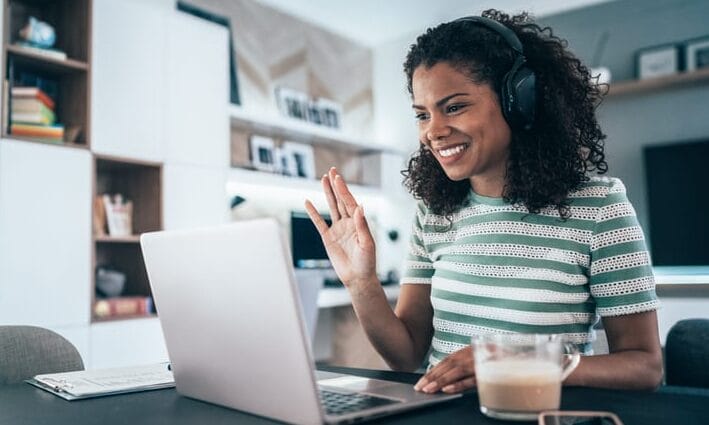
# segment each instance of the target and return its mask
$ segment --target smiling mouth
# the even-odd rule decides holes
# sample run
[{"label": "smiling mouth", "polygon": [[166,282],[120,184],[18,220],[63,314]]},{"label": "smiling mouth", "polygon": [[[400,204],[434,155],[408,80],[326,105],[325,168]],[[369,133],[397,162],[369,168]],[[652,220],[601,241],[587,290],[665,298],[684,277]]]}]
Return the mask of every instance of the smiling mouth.
[{"label": "smiling mouth", "polygon": [[446,157],[450,157],[459,153],[463,151],[468,148],[469,144],[468,143],[464,143],[464,144],[457,145],[452,147],[448,147],[444,149],[438,149],[437,151],[440,156],[445,158]]}]

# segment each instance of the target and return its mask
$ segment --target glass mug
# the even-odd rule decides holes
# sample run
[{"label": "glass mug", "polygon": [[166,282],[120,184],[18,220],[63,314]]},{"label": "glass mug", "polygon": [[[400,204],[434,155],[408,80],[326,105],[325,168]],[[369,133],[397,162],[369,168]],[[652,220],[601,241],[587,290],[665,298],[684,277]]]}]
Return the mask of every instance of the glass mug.
[{"label": "glass mug", "polygon": [[561,398],[561,383],[577,366],[580,360],[580,354],[574,345],[567,342],[559,335],[525,334],[495,334],[489,335],[473,336],[472,342],[476,379],[481,412],[489,417],[510,420],[536,420],[540,411],[559,410]]}]

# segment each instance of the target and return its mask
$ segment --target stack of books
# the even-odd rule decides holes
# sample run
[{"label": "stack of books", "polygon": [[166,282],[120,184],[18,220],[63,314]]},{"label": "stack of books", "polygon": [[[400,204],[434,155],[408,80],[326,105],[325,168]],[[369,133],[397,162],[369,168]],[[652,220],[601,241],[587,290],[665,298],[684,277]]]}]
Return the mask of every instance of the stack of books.
[{"label": "stack of books", "polygon": [[39,140],[62,143],[64,136],[64,126],[60,124],[56,123],[56,118],[54,110],[55,104],[54,100],[38,87],[12,87],[11,92],[11,100],[10,133],[13,135],[27,137]]}]

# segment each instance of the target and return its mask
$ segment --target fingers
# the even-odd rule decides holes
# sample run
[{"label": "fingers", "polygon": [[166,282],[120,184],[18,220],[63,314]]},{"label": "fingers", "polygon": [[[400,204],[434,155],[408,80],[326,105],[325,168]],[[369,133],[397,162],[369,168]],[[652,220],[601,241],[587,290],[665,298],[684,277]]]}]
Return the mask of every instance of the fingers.
[{"label": "fingers", "polygon": [[343,201],[342,196],[338,187],[337,180],[342,178],[339,176],[335,167],[331,167],[328,173],[329,182],[334,193],[334,197],[336,201],[337,209],[340,217],[344,218],[351,217],[353,213],[353,209],[348,211]]},{"label": "fingers", "polygon": [[467,390],[476,386],[476,381],[475,377],[467,377],[452,384],[448,384],[441,389],[442,392],[451,394],[461,392]]},{"label": "fingers", "polygon": [[329,228],[328,225],[311,202],[312,201],[306,200],[305,205],[306,211],[311,220],[314,224],[322,238]]},{"label": "fingers", "polygon": [[334,185],[335,191],[337,195],[338,201],[343,205],[346,212],[348,216],[353,216],[354,212],[358,205],[355,198],[349,190],[343,178],[338,174],[337,175],[337,171],[334,167],[330,169],[330,174],[334,180]]},{"label": "fingers", "polygon": [[362,206],[357,206],[354,211],[354,216],[355,226],[359,243],[362,248],[368,248],[374,245],[374,241],[368,226],[363,210]]},{"label": "fingers", "polygon": [[434,393],[442,390],[443,389],[451,390],[456,384],[465,379],[472,378],[471,371],[469,371],[465,368],[451,362],[448,364],[440,364],[430,371],[415,385],[415,389],[428,393]]},{"label": "fingers", "polygon": [[338,221],[341,217],[339,210],[337,201],[329,174],[325,174],[321,179],[322,186],[325,193],[328,204],[330,209],[331,217],[333,221]]},{"label": "fingers", "polygon": [[471,387],[475,385],[475,374],[471,348],[468,347],[451,354],[428,372],[418,381],[414,387],[416,390],[428,393],[433,393],[438,391],[451,392],[458,392]]}]

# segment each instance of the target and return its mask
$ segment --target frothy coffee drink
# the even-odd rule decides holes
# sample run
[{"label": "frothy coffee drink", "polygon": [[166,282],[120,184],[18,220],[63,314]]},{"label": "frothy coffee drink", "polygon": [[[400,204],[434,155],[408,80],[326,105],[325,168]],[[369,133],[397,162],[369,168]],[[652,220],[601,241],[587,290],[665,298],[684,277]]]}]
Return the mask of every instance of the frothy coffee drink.
[{"label": "frothy coffee drink", "polygon": [[562,367],[550,361],[531,359],[505,359],[497,361],[485,362],[476,372],[476,377],[480,402],[481,406],[495,411],[510,412],[537,412],[545,410],[556,410],[560,407]]}]

